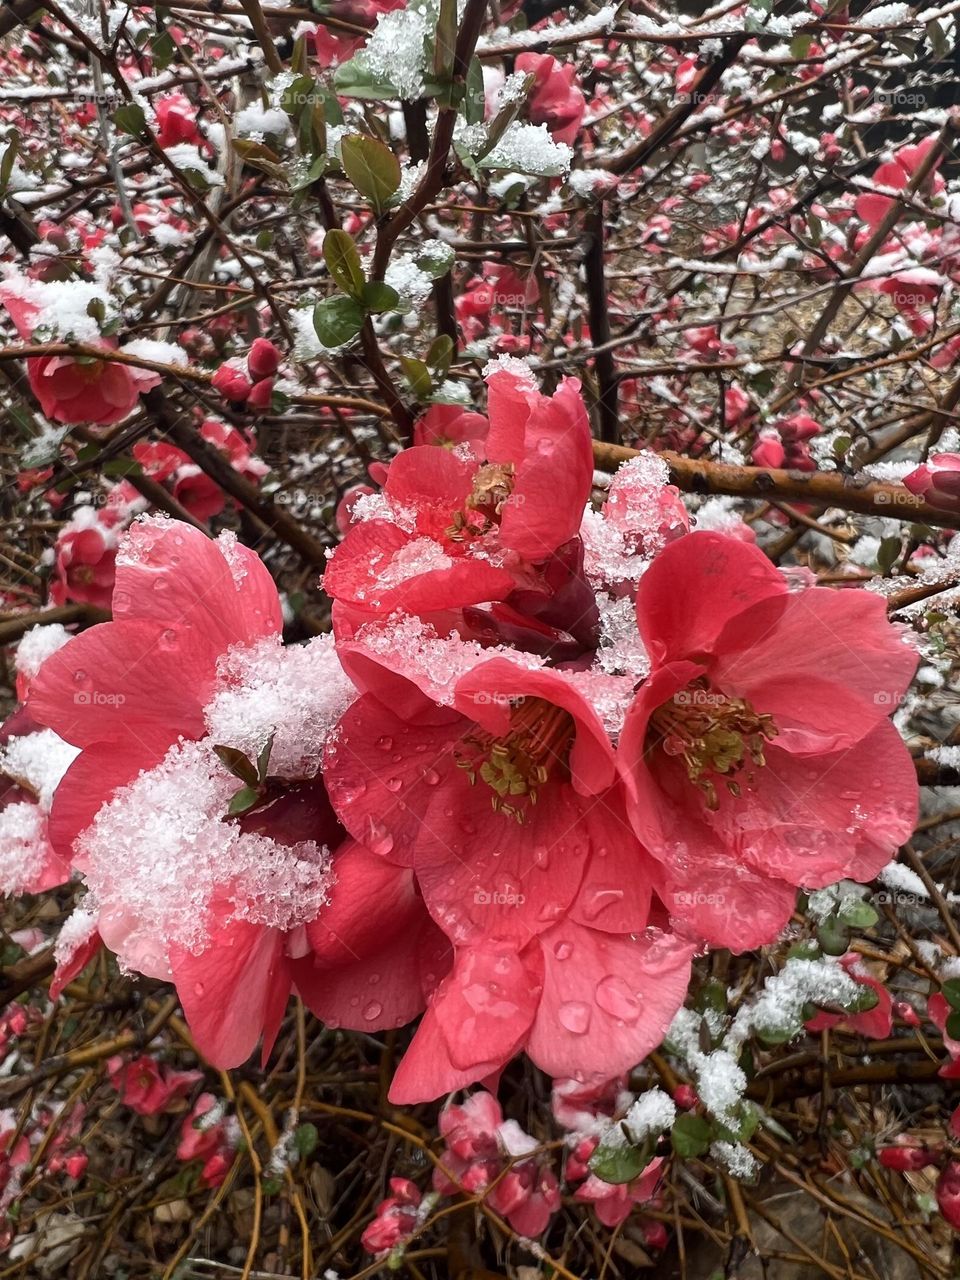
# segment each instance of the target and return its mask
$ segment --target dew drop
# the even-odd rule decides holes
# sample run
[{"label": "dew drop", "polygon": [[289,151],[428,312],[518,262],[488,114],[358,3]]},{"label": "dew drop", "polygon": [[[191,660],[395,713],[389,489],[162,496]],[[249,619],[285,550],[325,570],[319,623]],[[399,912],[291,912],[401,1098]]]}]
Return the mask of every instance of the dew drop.
[{"label": "dew drop", "polygon": [[380,1017],[383,1011],[383,1005],[376,1001],[372,1001],[364,1008],[363,1013],[364,1018],[370,1023]]},{"label": "dew drop", "polygon": [[394,838],[386,827],[370,818],[367,823],[366,834],[364,842],[372,853],[382,856],[386,856],[391,852],[394,846]]},{"label": "dew drop", "polygon": [[553,948],[556,958],[561,961],[569,959],[573,952],[573,946],[569,942],[560,940],[555,943]]},{"label": "dew drop", "polygon": [[392,750],[394,743],[393,737],[383,735],[377,739],[377,746],[384,751],[388,751]]},{"label": "dew drop", "polygon": [[573,1035],[583,1035],[589,1030],[592,1014],[590,1006],[580,1001],[569,1001],[562,1003],[559,1007],[557,1016],[562,1026]]},{"label": "dew drop", "polygon": [[640,1015],[641,1009],[640,1001],[625,980],[615,975],[607,975],[597,984],[595,996],[598,1007],[611,1016],[629,1024],[635,1023]]}]

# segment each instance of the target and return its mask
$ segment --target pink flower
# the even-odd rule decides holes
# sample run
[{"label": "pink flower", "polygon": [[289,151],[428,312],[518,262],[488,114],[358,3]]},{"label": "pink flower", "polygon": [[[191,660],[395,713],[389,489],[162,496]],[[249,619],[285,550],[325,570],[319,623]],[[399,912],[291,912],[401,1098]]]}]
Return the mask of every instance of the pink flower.
[{"label": "pink flower", "polygon": [[921,465],[904,477],[903,484],[912,493],[945,510],[956,510],[960,502],[960,455],[949,453],[931,454],[926,463]]},{"label": "pink flower", "polygon": [[535,1152],[538,1144],[512,1120],[504,1121],[501,1109],[495,1097],[486,1091],[477,1091],[459,1105],[448,1104],[440,1113],[440,1131],[446,1142],[446,1148],[434,1173],[434,1189],[444,1195],[452,1195],[462,1191],[472,1195],[479,1195],[521,1235],[531,1237],[542,1234],[560,1203],[559,1187],[554,1173],[534,1158],[522,1159]]},{"label": "pink flower", "polygon": [[120,1095],[120,1101],[140,1115],[151,1116],[167,1110],[187,1094],[195,1083],[202,1079],[202,1071],[180,1072],[164,1066],[151,1056],[143,1054],[130,1061],[118,1055],[108,1059],[106,1065],[110,1082]]},{"label": "pink flower", "polygon": [[463,443],[470,444],[479,452],[482,448],[490,425],[484,415],[470,411],[458,405],[435,404],[415,423],[413,445],[437,445],[447,448]]},{"label": "pink flower", "polygon": [[607,1183],[592,1173],[573,1195],[576,1201],[592,1203],[598,1219],[607,1228],[615,1228],[628,1217],[635,1205],[645,1203],[653,1198],[660,1178],[663,1164],[662,1159],[656,1158],[649,1163],[638,1177],[629,1183],[616,1185]]},{"label": "pink flower", "polygon": [[889,1036],[892,1028],[892,999],[886,988],[863,969],[858,955],[854,952],[849,952],[840,959],[841,965],[851,978],[859,985],[868,987],[876,993],[878,1002],[874,1007],[861,1013],[845,1014],[821,1011],[805,1023],[806,1029],[813,1034],[840,1025],[850,1031],[873,1039],[882,1040]]},{"label": "pink flower", "polygon": [[[158,374],[114,361],[89,357],[44,356],[28,358],[26,362],[29,384],[45,415],[52,420],[67,424],[87,424],[108,425],[122,420],[138,405],[140,393],[160,384],[161,378]],[[22,337],[30,339],[40,317],[41,306],[23,294],[22,286],[8,281],[0,289],[0,300],[8,311]],[[115,350],[117,343],[112,340],[101,340],[93,344],[107,352]]]},{"label": "pink flower", "polygon": [[613,1075],[641,1060],[660,1040],[686,990],[691,948],[647,929],[651,899],[645,854],[629,834],[613,778],[613,757],[607,734],[585,695],[560,671],[525,667],[501,657],[480,662],[456,681],[443,708],[418,688],[408,663],[408,678],[392,669],[407,655],[396,651],[386,666],[356,641],[340,646],[345,667],[366,692],[344,715],[324,763],[331,801],[348,830],[373,853],[414,869],[426,908],[449,939],[422,952],[423,987],[429,1006],[394,1080],[391,1097],[398,1102],[431,1098],[493,1075],[521,1049],[552,1075]]},{"label": "pink flower", "polygon": [[266,411],[270,408],[275,378],[265,377],[255,383],[251,389],[246,401],[248,408],[262,411]]},{"label": "pink flower", "polygon": [[196,123],[196,109],[184,94],[177,92],[157,98],[154,105],[158,126],[156,133],[157,142],[164,149],[180,144],[197,142],[200,137]]},{"label": "pink flower", "polygon": [[[488,378],[490,427],[485,444],[486,461],[425,446],[409,448],[392,460],[386,477],[382,515],[353,525],[332,557],[323,581],[327,592],[359,618],[392,614],[396,609],[426,617],[492,601],[507,601],[513,591],[525,591],[523,613],[536,612],[550,627],[564,626],[550,611],[559,593],[546,579],[552,564],[566,584],[577,575],[575,546],[583,510],[591,489],[593,466],[589,424],[576,380],[565,379],[552,397],[543,396],[524,378],[505,368]],[[576,592],[563,606],[563,619],[582,634],[593,626]]]},{"label": "pink flower", "polygon": [[925,1146],[917,1145],[910,1139],[903,1138],[898,1140],[896,1145],[879,1149],[877,1154],[879,1162],[883,1167],[902,1172],[915,1172],[937,1163],[942,1157],[942,1149],[931,1149]]},{"label": "pink flower", "polygon": [[270,377],[276,373],[281,363],[281,354],[277,347],[269,340],[262,338],[256,338],[252,344],[247,357],[247,368],[251,378],[255,381]]},{"label": "pink flower", "polygon": [[253,385],[242,364],[238,359],[235,358],[226,362],[219,367],[211,379],[211,386],[222,395],[225,400],[236,403],[243,403],[248,399]]},{"label": "pink flower", "polygon": [[237,1143],[236,1123],[230,1124],[223,1119],[221,1106],[213,1095],[204,1093],[199,1096],[190,1112],[183,1120],[177,1156],[181,1161],[202,1160],[200,1180],[203,1185],[211,1188],[221,1185],[234,1160]]},{"label": "pink flower", "polygon": [[936,1186],[936,1200],[941,1213],[948,1224],[956,1231],[960,1231],[960,1161],[950,1159],[939,1176]]},{"label": "pink flower", "polygon": [[386,1254],[404,1243],[410,1238],[418,1223],[418,1211],[421,1201],[421,1193],[415,1184],[404,1178],[394,1177],[389,1182],[392,1195],[377,1204],[373,1221],[366,1227],[361,1237],[361,1244],[370,1253],[378,1256]]},{"label": "pink flower", "polygon": [[[248,1056],[262,1030],[268,1048],[283,1014],[292,979],[285,926],[270,926],[271,912],[233,904],[235,880],[262,840],[268,841],[266,855],[303,879],[294,897],[321,895],[325,872],[310,869],[320,841],[335,848],[340,833],[319,781],[290,777],[279,796],[239,819],[208,817],[207,838],[225,851],[180,873],[187,879],[204,872],[207,898],[161,927],[162,912],[175,910],[176,877],[168,888],[170,903],[158,904],[154,892],[139,887],[157,860],[143,863],[119,850],[143,806],[134,787],[160,786],[149,803],[161,803],[167,774],[205,793],[212,786],[229,797],[231,785],[209,746],[188,747],[206,736],[205,710],[219,691],[236,687],[236,676],[225,684],[220,665],[229,649],[236,655],[278,643],[282,617],[275,585],[259,559],[228,534],[215,543],[194,528],[158,517],[137,525],[127,534],[118,561],[112,621],[87,630],[46,661],[30,692],[31,713],[82,750],[56,791],[50,826],[54,846],[66,859],[75,856],[78,837],[86,838],[78,862],[99,887],[101,935],[134,969],[175,981],[192,1030],[207,1057],[217,1065],[236,1065]],[[178,867],[193,847],[189,842],[171,854]],[[123,807],[104,809],[110,799],[133,806],[125,819]],[[148,893],[139,911],[130,895]],[[198,883],[186,883],[188,893],[198,893]]]},{"label": "pink flower", "polygon": [[571,63],[561,64],[551,55],[526,52],[519,55],[515,62],[516,72],[533,73],[534,81],[528,102],[529,119],[535,124],[545,124],[556,142],[572,144],[577,137],[586,109],[585,97],[576,80],[576,67]]},{"label": "pink flower", "polygon": [[109,609],[114,585],[117,538],[116,530],[105,526],[92,508],[83,508],[84,512],[89,513],[58,534],[55,550],[54,576],[51,582],[50,593],[53,603],[62,604],[71,601],[93,605],[99,608]]},{"label": "pink flower", "polygon": [[698,531],[669,544],[642,578],[637,597],[637,625],[653,666],[627,715],[617,757],[633,825],[640,840],[663,865],[665,900],[672,913],[708,942],[740,951],[772,941],[792,913],[797,885],[816,889],[845,877],[864,880],[874,877],[914,828],[918,789],[910,755],[887,717],[912,677],[918,658],[886,619],[883,600],[865,592],[812,588],[790,593],[786,580],[756,548],[718,534]]},{"label": "pink flower", "polygon": [[[906,189],[929,151],[936,143],[936,137],[931,137],[918,144],[901,147],[896,152],[893,159],[878,166],[871,179],[875,187],[896,191],[901,191]],[[871,230],[878,227],[894,204],[893,197],[877,192],[865,192],[858,196],[855,205],[856,214]],[[944,190],[944,179],[935,171],[926,180],[926,187],[931,194],[936,194]]]}]

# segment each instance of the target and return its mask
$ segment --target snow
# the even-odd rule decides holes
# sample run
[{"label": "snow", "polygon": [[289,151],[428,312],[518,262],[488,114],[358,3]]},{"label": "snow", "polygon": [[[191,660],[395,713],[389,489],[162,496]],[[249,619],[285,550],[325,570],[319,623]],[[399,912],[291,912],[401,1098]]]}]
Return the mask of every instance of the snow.
[{"label": "snow", "polygon": [[422,13],[410,8],[380,15],[375,28],[365,45],[354,58],[354,62],[376,80],[388,82],[394,86],[400,98],[410,100],[418,99],[424,91],[424,78],[427,68],[426,40],[432,33],[433,27]]},{"label": "snow", "polygon": [[5,746],[0,747],[0,773],[5,773],[30,789],[37,797],[42,812],[49,812],[55,790],[67,769],[79,753],[79,749],[64,741],[52,729],[42,729],[34,733],[11,737]]},{"label": "snow", "polygon": [[32,319],[32,329],[48,332],[55,337],[81,342],[97,342],[101,340],[101,325],[94,315],[88,314],[92,304],[99,304],[103,309],[105,321],[115,320],[117,316],[115,305],[100,283],[80,280],[54,281],[41,281],[19,276],[12,276],[3,281],[3,292],[23,300],[36,309],[36,314]]},{"label": "snow", "polygon": [[286,846],[265,835],[242,832],[238,823],[222,821],[240,782],[222,766],[209,739],[198,742],[177,742],[157,765],[117,791],[76,843],[92,896],[99,909],[99,930],[124,966],[150,976],[166,977],[170,975],[169,952],[175,946],[200,954],[210,941],[210,913],[216,902],[219,918],[288,930],[314,920],[326,902],[331,881],[328,850],[309,840]]},{"label": "snow", "polygon": [[35,625],[22,638],[16,650],[15,661],[16,671],[30,679],[36,677],[44,661],[61,648],[71,639],[70,633],[59,623],[48,623]]},{"label": "snow", "polygon": [[778,973],[766,979],[763,990],[751,1003],[742,1007],[733,1021],[727,1043],[740,1045],[755,1031],[784,1035],[799,1031],[803,1023],[802,1012],[806,1004],[843,1006],[853,1001],[858,993],[857,985],[835,959],[826,957],[814,959],[790,957]]},{"label": "snow", "polygon": [[195,172],[210,186],[224,186],[224,176],[211,167],[196,145],[184,143],[165,148],[165,153],[168,159],[175,168],[184,172]]},{"label": "snow", "polygon": [[181,346],[177,344],[146,338],[139,338],[125,344],[119,349],[125,354],[156,363],[180,366],[187,366],[189,362],[188,356]]},{"label": "snow", "polygon": [[671,1127],[676,1117],[676,1106],[670,1097],[662,1090],[655,1088],[641,1094],[632,1105],[624,1118],[624,1122],[636,1145],[649,1136],[658,1136],[665,1130]]},{"label": "snow", "polygon": [[408,311],[420,309],[429,299],[432,289],[433,281],[430,275],[418,267],[412,254],[401,254],[392,259],[384,275],[384,280],[387,285],[396,290],[399,296],[399,309]]},{"label": "snow", "polygon": [[483,159],[484,167],[513,169],[543,176],[559,176],[567,174],[570,170],[573,154],[572,148],[566,144],[554,141],[545,125],[535,125],[514,121],[509,125],[493,148]]},{"label": "snow", "polygon": [[911,869],[893,860],[883,868],[877,878],[888,888],[914,896],[921,901],[927,900],[929,896],[926,886],[918,874]]},{"label": "snow", "polygon": [[237,748],[254,761],[273,733],[269,773],[290,779],[315,775],[323,747],[340,717],[356,696],[356,690],[340,666],[332,635],[319,635],[304,645],[283,646],[269,638],[250,648],[231,650],[218,663],[218,690],[204,712],[207,730],[213,742]]},{"label": "snow", "polygon": [[0,894],[19,894],[25,891],[26,887],[42,870],[46,845],[46,823],[39,806],[29,801],[21,801],[8,804],[0,810]]}]

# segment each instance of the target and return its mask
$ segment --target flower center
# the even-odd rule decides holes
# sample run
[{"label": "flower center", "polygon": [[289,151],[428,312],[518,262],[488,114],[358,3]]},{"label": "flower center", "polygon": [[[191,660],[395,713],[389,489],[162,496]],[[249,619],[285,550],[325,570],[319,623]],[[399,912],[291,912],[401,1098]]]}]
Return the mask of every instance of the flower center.
[{"label": "flower center", "polygon": [[466,500],[465,510],[455,512],[446,533],[447,537],[454,541],[461,541],[486,534],[489,530],[497,525],[504,506],[512,493],[515,469],[512,463],[500,464],[486,464],[478,469],[474,477],[473,490]]},{"label": "flower center", "polygon": [[747,699],[730,697],[712,689],[702,676],[676,693],[669,702],[662,704],[650,718],[650,728],[659,740],[647,743],[651,747],[660,745],[666,754],[681,760],[689,780],[703,793],[707,807],[712,810],[718,809],[717,783],[721,781],[733,797],[741,795],[741,780],[751,787],[755,781],[754,767],[765,766],[764,744],[776,737],[778,730],[771,715],[757,712]]},{"label": "flower center", "polygon": [[464,739],[464,744],[456,753],[458,766],[466,772],[471,785],[476,785],[478,778],[492,790],[492,807],[521,823],[525,817],[525,807],[537,803],[539,789],[547,782],[552,770],[559,768],[566,770],[575,730],[575,723],[570,713],[540,698],[521,698],[511,705],[510,730],[500,738],[479,730]]}]

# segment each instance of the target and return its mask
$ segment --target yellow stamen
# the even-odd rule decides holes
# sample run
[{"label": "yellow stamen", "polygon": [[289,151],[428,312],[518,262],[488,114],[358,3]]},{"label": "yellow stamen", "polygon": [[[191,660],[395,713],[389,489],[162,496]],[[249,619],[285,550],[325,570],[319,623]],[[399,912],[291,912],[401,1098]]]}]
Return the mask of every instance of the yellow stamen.
[{"label": "yellow stamen", "polygon": [[[537,803],[539,790],[557,767],[566,771],[575,729],[573,717],[566,711],[540,698],[523,698],[512,704],[509,732],[499,738],[479,730],[465,739],[457,760],[457,765],[465,771],[471,784],[476,785],[478,778],[493,790],[491,801],[494,809],[522,823],[526,812],[520,804],[533,805]],[[517,798],[519,804],[510,803],[511,798]]]},{"label": "yellow stamen", "polygon": [[740,797],[742,784],[733,775],[742,774],[748,788],[755,783],[753,767],[765,766],[764,744],[776,737],[778,730],[771,715],[757,712],[747,699],[727,696],[710,688],[702,677],[676,694],[653,713],[649,728],[657,737],[649,746],[661,746],[665,753],[680,760],[690,781],[703,793],[707,807],[712,810],[718,809],[717,782],[722,780],[731,796]]}]

